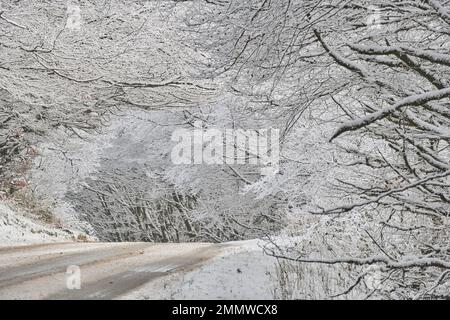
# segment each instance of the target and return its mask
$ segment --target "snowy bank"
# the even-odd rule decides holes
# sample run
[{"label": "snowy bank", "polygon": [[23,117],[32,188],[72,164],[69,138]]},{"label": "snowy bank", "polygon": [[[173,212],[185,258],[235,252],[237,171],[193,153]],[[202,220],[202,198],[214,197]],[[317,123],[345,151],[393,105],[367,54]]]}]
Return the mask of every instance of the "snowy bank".
[{"label": "snowy bank", "polygon": [[78,236],[71,232],[71,231],[58,229],[50,226],[45,226],[29,218],[22,212],[16,208],[9,202],[0,201],[0,245],[29,244],[48,242],[56,242],[71,241]]}]

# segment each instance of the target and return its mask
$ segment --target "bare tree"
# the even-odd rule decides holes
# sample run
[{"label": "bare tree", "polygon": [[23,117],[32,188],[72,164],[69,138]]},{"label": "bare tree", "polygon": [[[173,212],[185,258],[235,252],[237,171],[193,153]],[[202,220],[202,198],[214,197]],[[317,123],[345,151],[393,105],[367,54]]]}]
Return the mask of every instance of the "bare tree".
[{"label": "bare tree", "polygon": [[[260,97],[260,106],[286,117],[286,135],[308,110],[328,106],[328,120],[336,123],[335,132],[328,137],[352,160],[340,164],[352,174],[336,181],[334,192],[326,202],[335,206],[314,210],[317,215],[335,215],[335,221],[355,221],[351,218],[366,219],[365,230],[365,250],[342,250],[338,257],[308,256],[301,252],[271,252],[276,256],[307,263],[333,264],[349,264],[362,267],[354,283],[343,295],[363,284],[367,274],[364,268],[370,265],[379,265],[383,286],[368,293],[400,298],[448,297],[448,281],[450,262],[448,218],[450,213],[449,196],[449,71],[449,7],[447,1],[254,1],[230,1],[215,1],[210,7],[211,15],[207,18],[193,19],[192,24],[200,34],[203,29],[218,33],[205,46],[220,51],[210,74],[230,74],[232,88]],[[318,232],[333,232],[333,229]]]},{"label": "bare tree", "polygon": [[27,150],[50,133],[57,137],[65,132],[83,138],[96,131],[109,120],[109,115],[119,108],[130,107],[153,109],[195,105],[200,99],[204,99],[211,91],[191,82],[191,72],[185,63],[195,52],[180,49],[181,45],[171,22],[176,18],[178,10],[175,2],[139,2],[125,3],[118,1],[67,2],[3,1],[0,12],[0,97],[2,101],[0,108],[0,152],[2,156],[0,164],[1,189],[8,189],[22,162],[28,159]]}]

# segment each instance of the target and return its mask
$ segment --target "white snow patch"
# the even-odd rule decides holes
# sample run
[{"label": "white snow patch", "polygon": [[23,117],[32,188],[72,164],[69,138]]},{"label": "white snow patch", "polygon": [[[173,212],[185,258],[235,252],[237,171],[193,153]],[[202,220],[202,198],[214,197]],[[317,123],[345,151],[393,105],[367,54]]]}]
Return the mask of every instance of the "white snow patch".
[{"label": "white snow patch", "polygon": [[179,299],[184,300],[189,299],[202,300],[211,299],[215,300],[244,299],[273,299],[273,291],[275,287],[275,258],[265,255],[261,246],[265,243],[261,240],[230,242],[220,255],[208,261],[203,265],[190,272],[179,272],[157,279],[130,293],[121,297],[121,299]]},{"label": "white snow patch", "polygon": [[73,234],[69,231],[65,231],[47,226],[45,226],[33,221],[22,214],[10,204],[6,202],[0,201],[0,245],[32,244],[37,243],[71,241]]}]

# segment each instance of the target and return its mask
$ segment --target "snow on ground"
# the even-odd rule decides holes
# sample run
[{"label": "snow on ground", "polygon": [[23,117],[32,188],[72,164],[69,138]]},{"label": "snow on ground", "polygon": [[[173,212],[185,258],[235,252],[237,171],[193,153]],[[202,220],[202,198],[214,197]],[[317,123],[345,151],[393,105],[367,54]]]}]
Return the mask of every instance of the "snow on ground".
[{"label": "snow on ground", "polygon": [[48,242],[56,242],[71,241],[74,236],[72,232],[59,229],[49,226],[45,226],[33,221],[29,218],[22,214],[8,202],[0,201],[0,245],[30,244]]},{"label": "snow on ground", "polygon": [[206,262],[201,266],[192,271],[175,273],[169,276],[155,280],[128,294],[121,297],[121,299],[196,299],[200,300],[213,299],[272,299],[275,286],[275,258],[263,254],[261,246],[264,242],[257,240],[244,241],[227,243],[225,248],[220,255]]}]

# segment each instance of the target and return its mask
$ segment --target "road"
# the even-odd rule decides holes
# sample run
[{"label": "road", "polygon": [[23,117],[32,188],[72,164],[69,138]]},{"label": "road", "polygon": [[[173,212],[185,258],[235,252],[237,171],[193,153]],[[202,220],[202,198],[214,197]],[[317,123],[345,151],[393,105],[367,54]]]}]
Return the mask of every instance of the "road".
[{"label": "road", "polygon": [[[171,274],[193,270],[225,249],[228,245],[202,243],[182,244],[121,243],[120,243],[58,243],[11,247],[0,247],[0,299],[116,299],[136,289],[157,278],[164,277]],[[81,288],[77,289],[79,283]]]}]

